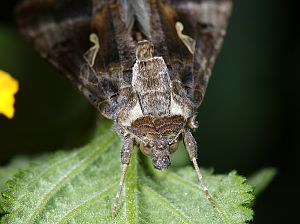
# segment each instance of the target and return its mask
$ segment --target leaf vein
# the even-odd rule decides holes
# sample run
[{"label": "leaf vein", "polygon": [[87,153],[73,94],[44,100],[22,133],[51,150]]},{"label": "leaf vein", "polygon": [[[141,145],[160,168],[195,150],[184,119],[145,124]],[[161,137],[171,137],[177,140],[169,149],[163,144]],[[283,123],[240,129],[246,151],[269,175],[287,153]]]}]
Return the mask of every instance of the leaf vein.
[{"label": "leaf vein", "polygon": [[[169,174],[168,176],[177,180],[178,180],[184,184],[187,184],[184,186],[188,186],[193,189],[198,191],[200,190],[204,195],[204,192],[202,188],[198,185],[186,179],[185,179],[179,175],[173,172],[170,172],[170,176]],[[215,208],[218,212],[222,220],[226,223],[233,223],[229,220],[231,220],[228,215],[227,215],[225,211],[222,210],[218,203],[216,203],[216,208]],[[213,196],[212,195],[213,200],[215,200]]]},{"label": "leaf vein", "polygon": [[74,176],[81,170],[85,168],[85,165],[87,165],[91,162],[95,161],[98,157],[97,158],[98,151],[102,149],[103,148],[106,150],[112,146],[115,142],[115,140],[113,140],[114,134],[110,133],[111,134],[107,134],[106,138],[102,138],[106,139],[106,143],[102,144],[104,145],[108,145],[107,147],[105,146],[101,148],[92,152],[89,156],[87,156],[82,160],[75,166],[65,175],[60,178],[46,194],[41,199],[40,203],[37,204],[36,209],[31,214],[28,218],[28,220],[24,222],[26,223],[32,223],[44,206],[50,199],[60,188],[64,186],[64,185],[67,181],[68,180]]},{"label": "leaf vein", "polygon": [[95,193],[97,194],[93,196],[84,201],[77,206],[71,210],[63,217],[62,218],[58,223],[64,223],[79,212],[81,208],[86,207],[84,206],[89,206],[96,202],[96,200],[100,199],[104,197],[109,193],[114,191],[115,188],[116,190],[116,184],[115,184],[111,186],[102,191]]},{"label": "leaf vein", "polygon": [[166,198],[165,197],[154,190],[149,186],[142,185],[142,189],[149,193],[151,193],[149,194],[159,200],[156,201],[158,201],[166,206],[172,213],[177,215],[180,219],[182,221],[185,223],[187,223],[192,224],[192,223],[189,219],[180,209],[176,207]]}]

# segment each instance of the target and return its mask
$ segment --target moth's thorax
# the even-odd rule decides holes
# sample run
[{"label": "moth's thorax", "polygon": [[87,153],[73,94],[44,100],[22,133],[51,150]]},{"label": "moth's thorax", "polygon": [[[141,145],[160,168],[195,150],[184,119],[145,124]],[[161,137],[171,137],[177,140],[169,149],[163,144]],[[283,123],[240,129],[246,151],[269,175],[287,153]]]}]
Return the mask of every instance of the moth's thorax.
[{"label": "moth's thorax", "polygon": [[142,41],[138,43],[136,54],[137,59],[133,67],[132,82],[133,89],[136,93],[139,99],[140,104],[143,115],[150,115],[157,116],[169,114],[170,110],[171,96],[171,83],[167,67],[162,57],[153,57],[153,52],[154,52],[152,43],[148,41]]},{"label": "moth's thorax", "polygon": [[167,67],[162,57],[154,57],[144,60],[137,60],[133,68],[133,72],[132,83],[133,89],[137,94],[139,99],[140,105],[144,115],[152,115],[156,116],[165,115],[170,113],[171,95],[171,83]]}]

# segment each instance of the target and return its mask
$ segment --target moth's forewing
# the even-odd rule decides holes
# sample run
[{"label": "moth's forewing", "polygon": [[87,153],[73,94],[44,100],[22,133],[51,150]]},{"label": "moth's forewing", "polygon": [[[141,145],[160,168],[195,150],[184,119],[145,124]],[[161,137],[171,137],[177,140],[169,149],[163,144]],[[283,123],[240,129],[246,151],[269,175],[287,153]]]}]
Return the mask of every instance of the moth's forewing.
[{"label": "moth's forewing", "polygon": [[183,0],[169,0],[168,2],[176,12],[178,20],[182,22],[184,26],[184,32],[196,40],[196,46],[193,59],[192,70],[190,73],[185,74],[189,77],[184,77],[189,81],[185,82],[183,81],[185,87],[188,95],[195,105],[195,107],[198,107],[202,101],[204,96],[215,60],[221,48],[226,31],[227,26],[232,7],[232,0],[191,0],[187,1]]},{"label": "moth's forewing", "polygon": [[[116,102],[118,89],[117,85],[111,77],[108,71],[114,68],[118,70],[122,70],[118,49],[114,33],[111,28],[112,24],[111,15],[109,8],[112,1],[72,0],[74,1],[62,0],[25,0],[16,9],[17,21],[22,33],[40,54],[44,58],[70,79],[86,96],[95,107],[106,117],[112,118]],[[90,69],[83,57],[84,53],[93,45],[89,42],[89,37],[92,32],[101,33],[99,36],[100,42],[100,49],[99,54],[101,57],[97,56],[96,66],[95,70]],[[124,52],[130,52],[130,50],[124,49]],[[98,75],[95,71],[99,71]]]},{"label": "moth's forewing", "polygon": [[22,33],[28,41],[30,41],[43,58],[45,58],[53,64],[57,68],[65,74],[72,80],[77,81],[81,65],[84,63],[82,55],[89,46],[89,42],[86,36],[88,36],[90,32],[89,26],[91,17],[91,1],[75,1],[82,4],[72,4],[72,2],[64,0],[50,0],[46,1],[40,0],[27,0],[18,5],[16,12],[18,24]]}]

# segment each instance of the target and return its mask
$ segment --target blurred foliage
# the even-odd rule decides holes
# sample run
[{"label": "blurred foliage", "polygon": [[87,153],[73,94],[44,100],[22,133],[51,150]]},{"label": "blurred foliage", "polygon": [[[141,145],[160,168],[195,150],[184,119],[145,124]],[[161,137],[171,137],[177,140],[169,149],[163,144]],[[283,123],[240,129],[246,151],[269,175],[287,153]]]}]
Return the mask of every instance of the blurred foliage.
[{"label": "blurred foliage", "polygon": [[272,168],[266,168],[257,172],[252,175],[247,179],[247,183],[253,186],[254,188],[254,195],[257,196],[262,193],[265,189],[270,183],[274,178],[277,172],[276,169]]}]

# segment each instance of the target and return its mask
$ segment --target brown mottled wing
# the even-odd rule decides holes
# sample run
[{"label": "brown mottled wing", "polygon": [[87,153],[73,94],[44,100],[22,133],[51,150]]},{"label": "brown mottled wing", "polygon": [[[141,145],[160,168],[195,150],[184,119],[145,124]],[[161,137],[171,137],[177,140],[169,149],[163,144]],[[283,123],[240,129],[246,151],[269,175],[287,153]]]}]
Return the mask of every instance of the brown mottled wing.
[{"label": "brown mottled wing", "polygon": [[168,0],[167,3],[170,4],[177,14],[177,19],[184,24],[184,32],[196,40],[196,46],[192,64],[192,73],[187,73],[186,81],[185,87],[196,107],[200,105],[204,96],[215,60],[221,48],[226,31],[228,20],[231,13],[232,4],[232,0]]},{"label": "brown mottled wing", "polygon": [[[114,36],[117,32],[121,33],[125,30],[116,30],[117,23],[121,23],[118,9],[113,5],[115,1],[109,0],[101,0],[97,1],[89,0],[24,0],[17,8],[17,21],[22,33],[34,46],[41,56],[47,60],[71,80],[84,94],[97,109],[105,116],[109,118],[113,118],[113,114],[118,106],[117,102],[120,86],[130,83],[131,76],[128,74],[122,75],[122,69],[126,70],[128,67],[132,67],[135,58],[130,47],[134,48],[130,42],[126,45],[123,44],[124,49],[116,49],[117,43],[126,42],[126,36],[121,40]],[[100,44],[100,49],[95,61],[95,65],[91,68],[83,58],[84,53],[92,46],[89,37],[91,33],[97,33]],[[122,63],[120,61],[120,57],[125,57]],[[119,54],[120,50],[125,53]],[[125,24],[120,27],[126,27]]]}]

